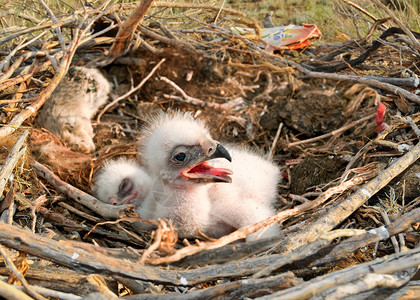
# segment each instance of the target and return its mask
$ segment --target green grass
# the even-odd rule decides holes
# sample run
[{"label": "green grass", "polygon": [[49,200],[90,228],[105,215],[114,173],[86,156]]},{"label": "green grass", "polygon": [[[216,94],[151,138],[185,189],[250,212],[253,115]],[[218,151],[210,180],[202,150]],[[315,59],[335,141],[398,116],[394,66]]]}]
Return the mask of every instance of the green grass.
[{"label": "green grass", "polygon": [[[281,26],[290,24],[315,23],[324,35],[320,43],[338,42],[348,38],[360,38],[365,36],[374,22],[363,13],[340,0],[222,0],[214,0],[205,2],[201,0],[174,0],[180,2],[204,3],[219,6],[224,5],[241,11],[261,24],[266,13],[270,11],[273,13],[272,19],[275,26]],[[37,20],[50,20],[44,9],[37,0],[19,0],[15,1],[5,0],[0,0],[0,13],[12,8],[16,11],[15,15],[4,16],[0,18],[0,30],[10,28],[14,26],[23,26],[28,27],[37,25]],[[392,10],[405,26],[414,31],[420,32],[420,0],[399,0],[404,6],[397,5],[391,6]],[[58,18],[62,15],[71,13],[74,9],[81,8],[80,0],[57,0],[45,1]],[[388,16],[386,12],[369,0],[351,0],[378,18],[383,18]],[[87,2],[95,6],[100,5],[104,0],[91,0]],[[389,27],[398,26],[389,20],[385,25]],[[133,2],[129,0],[121,0],[118,2]],[[388,0],[394,2],[398,0]]]},{"label": "green grass", "polygon": [[[257,1],[243,0],[233,0],[227,2],[226,6],[246,12],[248,16],[260,22],[264,20],[265,14],[270,10],[273,14],[272,19],[275,26],[281,26],[291,24],[299,25],[303,23],[311,23],[316,24],[323,34],[323,42],[336,42],[341,40],[347,36],[350,38],[359,38],[364,36],[372,25],[373,21],[363,13],[340,0],[286,0],[282,1],[276,0]],[[420,0],[404,0],[405,6],[403,7],[395,5],[390,7],[402,23],[410,29],[418,32],[420,29],[420,18],[419,14],[420,6]],[[387,13],[372,2],[368,0],[353,0],[353,2],[365,9],[379,19],[387,17]],[[398,26],[390,21],[389,21],[385,24],[389,27]]]}]

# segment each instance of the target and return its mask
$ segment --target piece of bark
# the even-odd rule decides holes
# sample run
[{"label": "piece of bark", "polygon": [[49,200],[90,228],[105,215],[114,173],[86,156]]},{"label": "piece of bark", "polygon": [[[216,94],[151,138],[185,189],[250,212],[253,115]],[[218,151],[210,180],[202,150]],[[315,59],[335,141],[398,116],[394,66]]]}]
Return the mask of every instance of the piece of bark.
[{"label": "piece of bark", "polygon": [[[68,294],[69,293],[74,293],[80,295],[75,298],[80,298],[80,296],[84,296],[84,294],[94,292],[98,290],[95,286],[95,284],[89,283],[88,276],[90,275],[81,274],[74,271],[61,268],[47,267],[41,267],[34,264],[25,275],[25,277],[34,289],[37,292],[45,296],[50,296],[55,292],[59,294],[60,292]],[[112,291],[117,291],[117,283],[112,277],[104,277],[107,286],[111,287]],[[9,276],[11,271],[6,268],[0,268],[0,275]],[[58,297],[62,299],[72,298],[76,295],[69,294],[68,297]],[[76,290],[75,286],[79,286]],[[48,289],[48,291],[43,289],[43,288]]]},{"label": "piece of bark", "polygon": [[302,283],[303,279],[298,279],[291,271],[286,273],[280,274],[272,277],[259,279],[244,279],[226,283],[222,283],[214,286],[199,290],[195,290],[184,294],[174,293],[155,295],[136,295],[124,297],[124,299],[131,300],[143,299],[152,300],[178,299],[181,300],[206,299],[218,299],[222,300],[229,299],[242,299],[245,297],[260,297],[271,293],[274,291],[289,288]]},{"label": "piece of bark", "polygon": [[51,221],[59,223],[65,225],[63,224],[70,225],[77,225],[77,223],[72,220],[67,218],[63,215],[57,212],[50,209],[48,209],[42,206],[40,206],[36,208],[36,211],[41,214],[42,214],[43,217]]},{"label": "piece of bark", "polygon": [[251,274],[274,262],[274,260],[279,257],[274,255],[245,260],[231,262],[225,265],[212,266],[188,270],[166,270],[159,267],[147,266],[138,263],[139,257],[126,249],[107,249],[99,247],[86,243],[65,240],[57,241],[38,235],[11,225],[0,223],[0,244],[56,263],[79,271],[104,274],[109,274],[159,283],[166,283],[174,285],[187,286],[223,278],[238,277]]},{"label": "piece of bark", "polygon": [[323,292],[331,288],[354,280],[355,279],[364,277],[371,273],[380,274],[393,274],[397,272],[406,270],[410,268],[417,267],[420,262],[420,248],[416,248],[405,252],[391,255],[369,262],[361,264],[341,270],[330,273],[326,275],[317,277],[302,284],[285,290],[273,293],[270,295],[259,298],[264,300],[271,299],[307,299]]},{"label": "piece of bark", "polygon": [[[61,269],[53,267],[46,267],[32,266],[25,275],[26,279],[30,282],[37,281],[44,281],[49,282],[54,281],[61,284],[65,282],[69,284],[75,284],[88,275],[80,274],[74,271],[65,269]],[[0,267],[0,275],[4,276],[8,276],[12,273],[8,268]]]},{"label": "piece of bark", "polygon": [[373,291],[371,292],[393,288],[399,288],[407,283],[411,278],[415,272],[416,268],[410,268],[409,270],[401,271],[391,275],[389,274],[378,274],[374,273],[368,274],[359,278],[353,279],[351,282],[335,286],[319,294],[315,297],[310,298],[314,300],[329,299],[342,299],[348,297],[358,297],[359,295],[368,291]]},{"label": "piece of bark", "polygon": [[[19,266],[19,259],[15,259],[14,262],[7,252],[1,244],[0,246],[0,253],[4,261],[13,274],[9,278],[8,283],[16,282],[20,282],[24,288],[25,292],[30,296],[37,300],[47,300],[44,297],[32,289],[32,288],[28,283],[26,279],[19,269],[21,269],[21,266]],[[22,259],[26,260],[26,255],[24,254]]]},{"label": "piece of bark", "polygon": [[[67,293],[52,289],[50,289],[40,286],[33,286],[33,289],[39,293],[40,294],[46,297],[49,297],[49,299],[71,300],[77,300],[82,299],[82,297],[74,294],[70,293],[74,291],[74,286],[72,286],[69,293]],[[23,290],[21,286],[16,287],[21,290]]]},{"label": "piece of bark", "polygon": [[154,294],[160,292],[160,290],[157,286],[152,283],[144,281],[131,279],[119,276],[114,276],[114,278],[130,289],[134,294],[145,294],[152,293]]},{"label": "piece of bark", "polygon": [[277,238],[273,239],[266,239],[258,240],[250,242],[242,243],[230,244],[217,249],[210,250],[206,251],[202,251],[172,264],[170,265],[188,267],[195,266],[215,264],[219,264],[232,261],[237,260],[264,252],[268,250],[279,243],[279,239]]},{"label": "piece of bark", "polygon": [[394,236],[410,229],[412,225],[418,223],[420,220],[420,207],[397,218],[393,223],[388,226],[382,226],[378,228],[370,230],[364,234],[352,237],[333,246],[335,247],[330,251],[328,255],[311,263],[311,266],[318,266],[333,262],[348,257],[349,254],[360,248],[380,241],[385,239],[389,236]]}]

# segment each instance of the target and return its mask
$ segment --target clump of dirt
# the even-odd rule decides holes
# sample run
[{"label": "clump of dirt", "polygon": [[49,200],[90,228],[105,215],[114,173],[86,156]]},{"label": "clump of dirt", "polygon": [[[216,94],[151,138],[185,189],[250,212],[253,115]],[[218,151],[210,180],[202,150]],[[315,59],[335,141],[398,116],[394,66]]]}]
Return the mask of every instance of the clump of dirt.
[{"label": "clump of dirt", "polygon": [[[392,192],[394,195],[394,199],[400,199],[404,198],[405,202],[409,203],[416,198],[420,197],[420,162],[418,161],[411,166],[393,180],[390,182],[390,186],[393,190]],[[385,191],[389,193],[389,191]]]},{"label": "clump of dirt", "polygon": [[337,156],[324,156],[316,157],[308,156],[299,163],[291,168],[291,180],[290,191],[292,194],[301,195],[309,191],[317,191],[317,188],[321,189],[325,185],[339,178],[342,174],[348,162]]}]

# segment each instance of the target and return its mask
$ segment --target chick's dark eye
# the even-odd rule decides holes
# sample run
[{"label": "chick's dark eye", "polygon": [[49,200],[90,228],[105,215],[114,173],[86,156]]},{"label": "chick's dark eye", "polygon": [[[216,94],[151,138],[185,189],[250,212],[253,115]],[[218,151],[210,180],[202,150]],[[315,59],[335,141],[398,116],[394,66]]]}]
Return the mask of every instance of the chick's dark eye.
[{"label": "chick's dark eye", "polygon": [[182,162],[185,160],[186,156],[186,154],[181,152],[182,153],[178,153],[175,157],[174,156],[175,160]]},{"label": "chick's dark eye", "polygon": [[119,192],[123,193],[127,193],[128,192],[132,189],[133,185],[131,181],[129,180],[131,179],[125,178],[121,183],[119,187]]}]

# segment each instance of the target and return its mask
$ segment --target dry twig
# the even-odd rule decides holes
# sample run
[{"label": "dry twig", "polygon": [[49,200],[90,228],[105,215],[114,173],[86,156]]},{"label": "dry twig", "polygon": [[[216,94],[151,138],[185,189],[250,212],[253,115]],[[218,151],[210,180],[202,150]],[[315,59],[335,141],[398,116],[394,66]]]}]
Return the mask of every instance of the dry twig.
[{"label": "dry twig", "polygon": [[130,16],[121,26],[117,35],[114,43],[111,47],[109,53],[110,57],[114,58],[120,55],[127,49],[130,42],[134,34],[135,30],[139,23],[141,23],[147,11],[153,3],[153,0],[142,0],[136,9]]},{"label": "dry twig", "polygon": [[371,115],[367,116],[360,119],[333,131],[329,133],[316,137],[301,141],[300,141],[289,143],[288,147],[290,148],[299,145],[307,143],[311,143],[317,141],[330,137],[335,137],[349,129],[358,125],[375,117],[375,113]]},{"label": "dry twig", "polygon": [[19,160],[26,152],[26,148],[24,144],[29,133],[26,129],[19,137],[16,142],[12,148],[0,170],[0,196],[3,194],[4,188],[12,173],[16,165]]},{"label": "dry twig", "polygon": [[57,176],[47,168],[41,164],[36,161],[32,163],[32,167],[38,175],[44,178],[58,190],[71,198],[77,202],[89,208],[94,211],[100,215],[104,218],[118,219],[120,217],[120,213],[129,207],[130,205],[115,206],[101,202],[94,197],[78,189],[63,181]]},{"label": "dry twig", "polygon": [[165,61],[165,59],[164,58],[159,61],[159,62],[145,78],[135,87],[123,95],[117,98],[110,103],[105,106],[100,112],[97,117],[97,122],[100,123],[100,119],[105,112],[111,107],[113,106],[120,101],[126,98],[143,87],[143,86],[153,75]]},{"label": "dry twig", "polygon": [[0,280],[0,296],[4,297],[4,299],[23,300],[33,300],[33,298],[29,296],[12,285],[7,284],[7,283]]},{"label": "dry twig", "polygon": [[161,75],[160,79],[165,82],[169,84],[180,93],[183,97],[183,100],[182,98],[171,95],[163,95],[167,98],[176,100],[184,102],[190,104],[202,107],[204,108],[207,107],[219,110],[225,111],[229,109],[228,105],[209,102],[204,101],[187,95],[181,88],[172,81],[167,78]]}]

